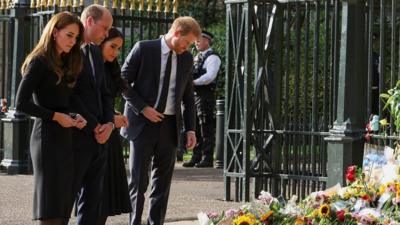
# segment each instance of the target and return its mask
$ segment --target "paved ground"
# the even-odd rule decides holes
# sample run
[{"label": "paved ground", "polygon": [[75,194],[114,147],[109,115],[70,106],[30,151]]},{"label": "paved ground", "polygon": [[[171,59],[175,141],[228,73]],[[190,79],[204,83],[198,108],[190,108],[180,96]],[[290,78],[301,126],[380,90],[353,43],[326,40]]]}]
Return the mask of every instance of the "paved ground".
[{"label": "paved ground", "polygon": [[[240,206],[240,203],[222,201],[224,194],[224,188],[222,176],[222,170],[210,168],[205,169],[189,168],[184,168],[177,162],[173,180],[168,209],[166,217],[166,225],[197,225],[196,216],[199,211],[222,211],[231,208],[236,208]],[[31,221],[32,211],[32,203],[33,179],[31,175],[15,175],[11,176],[0,173],[0,225],[31,225],[36,224]],[[125,215],[110,217],[106,225],[127,225],[128,215]],[[69,224],[75,224],[73,218]]]}]

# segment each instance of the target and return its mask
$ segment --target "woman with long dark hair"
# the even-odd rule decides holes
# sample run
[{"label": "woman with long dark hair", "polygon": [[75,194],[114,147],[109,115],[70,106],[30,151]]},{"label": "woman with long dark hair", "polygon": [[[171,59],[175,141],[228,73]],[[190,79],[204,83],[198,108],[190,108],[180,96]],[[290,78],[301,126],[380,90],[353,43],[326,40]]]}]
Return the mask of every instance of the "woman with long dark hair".
[{"label": "woman with long dark hair", "polygon": [[[22,79],[18,89],[16,101],[16,109],[29,115],[35,117],[30,143],[30,151],[32,160],[34,176],[33,220],[39,220],[40,225],[61,225],[63,220],[70,217],[73,205],[73,175],[74,161],[72,151],[72,140],[71,129],[75,127],[82,129],[86,124],[86,120],[80,116],[71,112],[70,101],[74,98],[73,89],[82,67],[82,60],[80,50],[80,46],[83,40],[83,26],[78,17],[70,12],[62,12],[53,16],[46,25],[39,41],[33,50],[26,58],[21,69]],[[33,95],[33,103],[31,100]]]},{"label": "woman with long dark hair", "polygon": [[[127,178],[123,156],[123,152],[121,140],[118,129],[114,129],[108,141],[108,153],[106,170],[104,180],[104,184],[101,215],[100,224],[98,225],[103,225],[106,223],[107,217],[131,212],[131,205],[128,190]],[[107,85],[114,99],[114,107],[116,98],[125,90],[126,83],[121,76],[121,69],[117,57],[123,45],[124,38],[121,32],[114,27],[109,30],[109,36],[104,40],[100,46],[102,50],[103,58],[105,62],[105,77]],[[126,117],[116,110],[115,109],[114,123],[116,128],[119,128],[128,126],[128,121]]]}]

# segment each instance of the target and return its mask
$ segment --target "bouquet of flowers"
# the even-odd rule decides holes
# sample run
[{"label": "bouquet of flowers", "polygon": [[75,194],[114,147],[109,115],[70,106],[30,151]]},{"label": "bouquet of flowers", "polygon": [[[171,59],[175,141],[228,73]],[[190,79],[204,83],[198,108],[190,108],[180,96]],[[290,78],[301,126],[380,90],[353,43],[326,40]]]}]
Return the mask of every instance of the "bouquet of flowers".
[{"label": "bouquet of flowers", "polygon": [[400,186],[399,171],[398,167],[390,167],[390,169],[396,168],[397,177],[393,177],[384,183],[371,179],[366,175],[362,169],[355,166],[349,166],[346,172],[347,187],[336,186],[327,190],[313,193],[298,203],[296,195],[286,203],[279,201],[269,193],[262,191],[259,197],[254,201],[244,205],[238,209],[231,209],[221,213],[199,213],[198,217],[200,225],[277,225],[310,225],[317,224],[330,225],[345,224],[350,225],[367,224],[383,224],[389,225],[400,224]]}]

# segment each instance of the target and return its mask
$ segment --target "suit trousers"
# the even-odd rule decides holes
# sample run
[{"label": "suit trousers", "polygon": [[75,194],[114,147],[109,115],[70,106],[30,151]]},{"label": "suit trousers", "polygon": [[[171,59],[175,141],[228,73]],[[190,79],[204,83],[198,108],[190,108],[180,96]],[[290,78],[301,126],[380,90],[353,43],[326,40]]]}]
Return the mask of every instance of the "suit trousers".
[{"label": "suit trousers", "polygon": [[145,199],[144,195],[148,186],[149,180],[149,169],[151,165],[151,184],[149,216],[147,220],[147,225],[163,225],[166,213],[171,182],[175,162],[177,143],[176,120],[176,116],[166,116],[161,122],[155,123],[147,122],[142,131],[136,139],[130,142],[130,152],[129,167],[130,171],[129,188],[132,207],[132,212],[130,215],[130,225],[140,225],[143,209]]}]

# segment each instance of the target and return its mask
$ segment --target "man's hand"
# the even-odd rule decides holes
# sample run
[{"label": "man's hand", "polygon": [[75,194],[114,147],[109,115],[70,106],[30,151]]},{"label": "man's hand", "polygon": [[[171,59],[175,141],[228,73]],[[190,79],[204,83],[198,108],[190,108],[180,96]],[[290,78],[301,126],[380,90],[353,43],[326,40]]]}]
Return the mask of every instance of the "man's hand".
[{"label": "man's hand", "polygon": [[193,149],[195,147],[196,143],[196,136],[194,131],[188,131],[186,135],[187,135],[187,139],[186,146],[187,149]]},{"label": "man's hand", "polygon": [[115,128],[127,127],[128,125],[128,120],[126,116],[122,115],[114,115],[114,120]]},{"label": "man's hand", "polygon": [[164,120],[164,115],[155,110],[153,107],[147,106],[143,109],[142,113],[144,116],[152,122],[155,123],[162,121],[163,118]]},{"label": "man's hand", "polygon": [[98,130],[96,126],[97,132],[95,132],[95,136],[96,140],[99,144],[103,144],[107,141],[110,136],[113,129],[114,124],[110,122],[105,124],[100,125]]}]

